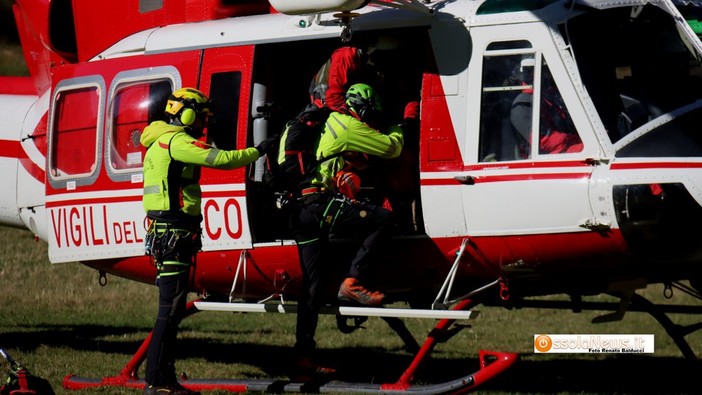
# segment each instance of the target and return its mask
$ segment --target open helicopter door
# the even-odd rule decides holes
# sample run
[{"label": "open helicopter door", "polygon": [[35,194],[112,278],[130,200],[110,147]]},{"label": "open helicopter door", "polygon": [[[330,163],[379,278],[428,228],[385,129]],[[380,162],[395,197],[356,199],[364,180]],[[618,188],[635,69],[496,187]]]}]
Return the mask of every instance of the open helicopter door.
[{"label": "open helicopter door", "polygon": [[[254,145],[248,140],[250,97],[252,83],[251,79],[254,49],[253,44],[235,47],[213,48],[204,51],[199,88],[212,99],[213,115],[210,119],[207,130],[207,142],[224,150],[241,149]],[[242,168],[227,171],[203,168],[201,176],[203,221],[203,249],[208,250],[242,249],[251,248],[252,242],[247,211],[246,178],[248,169]]]},{"label": "open helicopter door", "polygon": [[[381,95],[384,126],[402,123],[406,103],[419,100],[423,69],[428,48],[426,27],[412,27],[357,30],[354,34],[353,42],[345,44],[336,35],[317,38],[293,37],[285,41],[257,43],[255,47],[251,100],[249,104],[252,120],[250,145],[255,145],[266,136],[282,133],[287,122],[294,117],[310,103],[310,82],[336,49],[344,45],[348,45],[372,48],[371,55],[374,87]],[[405,135],[405,146],[401,157],[382,161],[382,166],[368,167],[362,175],[364,197],[375,198],[382,193],[387,193],[399,218],[402,234],[415,234],[423,231],[421,212],[419,201],[418,131],[408,131]],[[249,218],[254,244],[291,245],[293,238],[286,209],[277,209],[277,191],[262,180],[264,168],[260,162],[249,171],[247,190]]]},{"label": "open helicopter door", "polygon": [[593,214],[587,190],[593,169],[587,158],[597,157],[599,146],[568,70],[576,70],[568,54],[559,51],[555,44],[561,39],[542,22],[536,19],[526,27],[522,24],[475,27],[471,29],[472,55],[466,73],[468,98],[479,98],[480,102],[465,103],[467,137],[464,143],[465,172],[456,178],[463,186],[464,211],[469,236],[517,236],[504,238],[506,245],[493,246],[504,252],[502,266],[519,260],[535,262],[539,259],[534,252],[539,250],[539,243],[548,241],[538,235],[575,233],[587,231],[580,225]]}]

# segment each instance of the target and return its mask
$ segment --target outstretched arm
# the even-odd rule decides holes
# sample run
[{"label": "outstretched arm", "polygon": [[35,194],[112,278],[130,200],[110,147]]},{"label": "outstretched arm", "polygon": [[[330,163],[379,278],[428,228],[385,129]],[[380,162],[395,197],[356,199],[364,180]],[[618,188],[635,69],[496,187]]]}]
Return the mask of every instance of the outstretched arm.
[{"label": "outstretched arm", "polygon": [[190,163],[206,167],[221,169],[233,169],[245,166],[255,161],[259,158],[259,152],[256,148],[252,147],[239,150],[221,150],[213,147],[201,141],[195,139],[184,133],[179,133],[171,140],[170,147],[170,154],[173,159],[186,163]]}]

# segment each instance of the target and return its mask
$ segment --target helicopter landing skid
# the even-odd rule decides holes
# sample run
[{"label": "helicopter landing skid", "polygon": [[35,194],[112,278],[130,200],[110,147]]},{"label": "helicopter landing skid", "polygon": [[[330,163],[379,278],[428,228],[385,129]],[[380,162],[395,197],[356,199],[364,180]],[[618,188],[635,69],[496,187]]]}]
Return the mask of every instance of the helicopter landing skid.
[{"label": "helicopter landing skid", "polygon": [[[509,353],[480,351],[480,370],[469,375],[442,383],[422,385],[407,384],[401,382],[388,384],[355,383],[336,381],[321,381],[295,382],[286,380],[266,379],[233,380],[221,379],[191,379],[179,381],[182,386],[195,391],[212,391],[216,390],[237,393],[324,393],[375,393],[380,394],[402,392],[420,394],[438,394],[467,392],[488,381],[510,367],[518,358],[517,354]],[[83,389],[114,385],[138,389],[142,388],[145,384],[143,380],[137,379],[128,379],[121,383],[113,380],[101,380],[82,378],[74,376],[67,376],[64,380],[64,389]]]},{"label": "helicopter landing skid", "polygon": [[[456,379],[434,384],[414,384],[413,379],[418,368],[428,358],[437,343],[444,342],[456,333],[456,328],[452,328],[456,319],[445,318],[440,320],[429,333],[425,341],[417,351],[409,366],[396,382],[379,384],[313,380],[304,382],[276,379],[255,379],[241,380],[219,379],[189,379],[182,376],[180,384],[189,389],[200,391],[219,390],[237,393],[254,392],[274,393],[291,392],[377,393],[381,394],[402,392],[424,394],[463,393],[471,391],[505,371],[520,358],[517,353],[495,352],[480,350],[479,355],[480,368],[475,372]],[[127,363],[118,376],[95,379],[69,375],[64,378],[63,387],[69,390],[81,390],[100,387],[121,387],[139,389],[143,388],[145,384],[144,380],[138,378],[137,372],[145,357],[151,335],[149,334],[131,360]],[[457,310],[469,309],[475,303],[469,300],[463,300],[452,309]],[[199,311],[195,302],[189,302],[186,308],[186,317]]]}]

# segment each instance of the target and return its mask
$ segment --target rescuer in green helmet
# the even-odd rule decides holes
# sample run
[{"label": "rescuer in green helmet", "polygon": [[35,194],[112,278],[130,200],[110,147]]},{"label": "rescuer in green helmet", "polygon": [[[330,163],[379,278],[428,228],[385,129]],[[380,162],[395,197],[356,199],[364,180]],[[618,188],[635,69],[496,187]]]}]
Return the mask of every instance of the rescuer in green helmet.
[{"label": "rescuer in green helmet", "polygon": [[[363,240],[337,293],[338,299],[345,302],[370,306],[381,306],[385,295],[380,291],[367,288],[367,269],[373,265],[379,249],[385,245],[394,224],[391,210],[364,200],[357,200],[354,194],[358,189],[360,178],[353,176],[353,171],[364,166],[364,157],[374,157],[384,159],[396,158],[401,154],[404,143],[403,127],[399,125],[391,126],[384,134],[372,126],[381,115],[382,105],[379,97],[371,86],[361,83],[351,85],[345,94],[345,107],[330,113],[316,151],[318,164],[313,177],[303,185],[292,219],[303,275],[303,285],[298,306],[295,349],[297,358],[295,366],[301,375],[321,375],[333,373],[334,369],[317,365],[311,357],[316,345],[314,338],[317,326],[319,310],[324,300],[324,272],[332,262],[326,262],[334,258],[329,247],[329,234],[352,236]],[[405,118],[418,119],[418,102],[412,102],[405,110]]]}]

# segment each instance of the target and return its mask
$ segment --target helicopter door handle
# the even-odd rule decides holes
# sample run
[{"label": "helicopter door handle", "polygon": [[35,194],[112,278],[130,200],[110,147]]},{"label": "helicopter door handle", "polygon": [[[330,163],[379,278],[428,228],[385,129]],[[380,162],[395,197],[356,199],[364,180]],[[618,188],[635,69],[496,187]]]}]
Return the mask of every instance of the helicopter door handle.
[{"label": "helicopter door handle", "polygon": [[595,218],[590,218],[579,224],[580,227],[591,230],[601,232],[605,232],[611,230],[611,223],[607,221],[601,221]]},{"label": "helicopter door handle", "polygon": [[466,185],[473,185],[475,184],[475,180],[473,176],[467,175],[463,175],[461,176],[455,176],[454,179],[458,181],[460,183]]},{"label": "helicopter door handle", "polygon": [[605,158],[586,158],[585,161],[586,164],[591,166],[604,165],[608,164],[610,160]]}]

